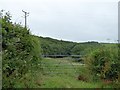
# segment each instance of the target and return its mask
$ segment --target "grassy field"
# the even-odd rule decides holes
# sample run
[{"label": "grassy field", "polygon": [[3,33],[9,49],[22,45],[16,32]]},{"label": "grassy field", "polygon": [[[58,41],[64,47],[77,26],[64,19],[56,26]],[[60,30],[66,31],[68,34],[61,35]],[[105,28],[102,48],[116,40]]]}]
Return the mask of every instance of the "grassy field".
[{"label": "grassy field", "polygon": [[[16,88],[22,87],[37,88],[111,88],[111,86],[109,85],[104,85],[103,83],[99,82],[93,82],[91,81],[92,75],[91,75],[86,71],[85,66],[85,65],[75,62],[70,61],[70,60],[61,59],[57,59],[45,58],[47,59],[43,59],[41,63],[43,68],[43,72],[39,72],[42,71],[38,68],[37,72],[32,71],[34,72],[34,74],[28,73],[18,82],[20,83],[16,82]],[[79,80],[78,77],[80,75],[82,76],[86,79],[83,79]]]},{"label": "grassy field", "polygon": [[[103,83],[99,82],[91,82],[92,74],[91,76],[85,68],[85,65],[83,64],[81,64],[77,62],[73,62],[70,60],[65,60],[64,58],[62,59],[53,59],[47,58],[49,59],[44,59],[42,62],[43,67],[42,65],[43,68],[44,66],[44,73],[42,77],[43,77],[43,78],[42,82],[43,81],[40,87],[45,88],[102,88],[102,87],[106,88],[110,88],[112,86],[108,85],[104,85]],[[78,77],[80,74],[84,79],[79,80]]]},{"label": "grassy field", "polygon": [[44,64],[42,64],[43,66],[41,67],[44,67],[43,83],[41,86],[43,88],[85,88],[85,83],[86,85],[86,87],[88,88],[92,87],[91,88],[99,87],[98,86],[97,84],[88,83],[81,81],[80,82],[77,78],[80,72],[79,70],[81,67],[81,71],[83,69],[84,65],[81,65],[81,64],[66,60],[62,59],[44,59],[42,63]]}]

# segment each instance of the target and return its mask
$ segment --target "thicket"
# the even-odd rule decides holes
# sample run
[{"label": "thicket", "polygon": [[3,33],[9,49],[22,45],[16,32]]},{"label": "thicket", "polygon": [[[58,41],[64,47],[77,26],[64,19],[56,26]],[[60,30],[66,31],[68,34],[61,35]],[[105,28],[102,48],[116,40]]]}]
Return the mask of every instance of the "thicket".
[{"label": "thicket", "polygon": [[119,54],[120,52],[120,45],[118,44],[105,44],[107,45],[103,45],[102,47],[95,50],[90,53],[86,56],[85,61],[86,66],[89,71],[90,74],[93,75],[93,80],[95,81],[104,80],[102,81],[106,80],[110,82],[110,81],[114,84],[116,84],[116,87],[120,87],[120,83],[119,85],[120,81],[120,60],[119,62],[120,58]]},{"label": "thicket", "polygon": [[[23,27],[22,25],[13,23],[11,20],[11,16],[9,12],[6,12],[4,15],[4,12],[0,12],[2,16],[1,15],[0,22],[1,20],[0,24],[2,25],[2,58],[2,73],[3,79],[2,83],[3,88],[13,88],[16,82],[19,82],[17,81],[28,72],[34,73],[32,71],[32,70],[38,66],[38,62],[40,65],[40,56],[41,52],[40,43],[38,37],[31,35],[29,29]],[[35,73],[35,69],[34,70]]]}]

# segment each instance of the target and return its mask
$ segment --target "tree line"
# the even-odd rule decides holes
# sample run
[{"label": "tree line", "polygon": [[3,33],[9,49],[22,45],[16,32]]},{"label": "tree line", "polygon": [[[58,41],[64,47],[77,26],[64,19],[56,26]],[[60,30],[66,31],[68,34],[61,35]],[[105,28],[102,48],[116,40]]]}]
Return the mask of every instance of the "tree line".
[{"label": "tree line", "polygon": [[39,37],[41,45],[42,50],[42,54],[45,55],[85,55],[91,51],[102,46],[103,45],[97,42],[92,42],[94,41],[90,42],[87,42],[81,43],[66,41],[54,39],[47,37]]}]

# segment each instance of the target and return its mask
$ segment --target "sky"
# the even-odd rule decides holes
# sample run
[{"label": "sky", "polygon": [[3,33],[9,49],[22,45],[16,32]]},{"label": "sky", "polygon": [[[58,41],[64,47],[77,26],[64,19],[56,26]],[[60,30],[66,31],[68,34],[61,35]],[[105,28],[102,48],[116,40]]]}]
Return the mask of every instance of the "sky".
[{"label": "sky", "polygon": [[22,10],[29,12],[29,16],[27,18],[27,27],[29,27],[32,34],[39,35],[37,36],[49,37],[61,40],[71,41],[78,42],[94,41],[105,42],[116,42],[118,39],[118,1],[120,0],[0,0],[0,9],[4,9],[6,11],[10,11],[10,14],[11,12],[13,22],[22,23],[23,26],[24,24],[24,12],[23,14]]}]

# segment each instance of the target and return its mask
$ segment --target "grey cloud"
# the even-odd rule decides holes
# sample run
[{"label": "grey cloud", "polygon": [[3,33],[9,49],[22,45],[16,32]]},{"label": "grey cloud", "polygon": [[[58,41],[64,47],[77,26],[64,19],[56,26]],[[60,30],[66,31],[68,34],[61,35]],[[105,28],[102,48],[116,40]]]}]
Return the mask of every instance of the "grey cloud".
[{"label": "grey cloud", "polygon": [[[47,36],[51,37],[65,40],[82,41],[95,40],[102,41],[106,41],[107,38],[109,38],[113,40],[117,40],[118,38],[117,34],[118,32],[118,27],[117,23],[118,17],[117,6],[117,2],[80,2],[80,0],[69,0],[71,1],[65,0],[44,0],[40,0],[33,3],[32,1],[28,2],[26,0],[27,5],[24,4],[24,1],[19,1],[21,2],[14,1],[14,3],[8,4],[3,3],[1,7],[11,12],[14,18],[12,19],[15,21],[17,17],[20,17],[24,14],[20,11],[23,9],[24,9],[30,12],[30,14],[28,18],[28,25],[31,29],[31,32],[40,36]],[[24,20],[22,17],[22,24]]]}]

